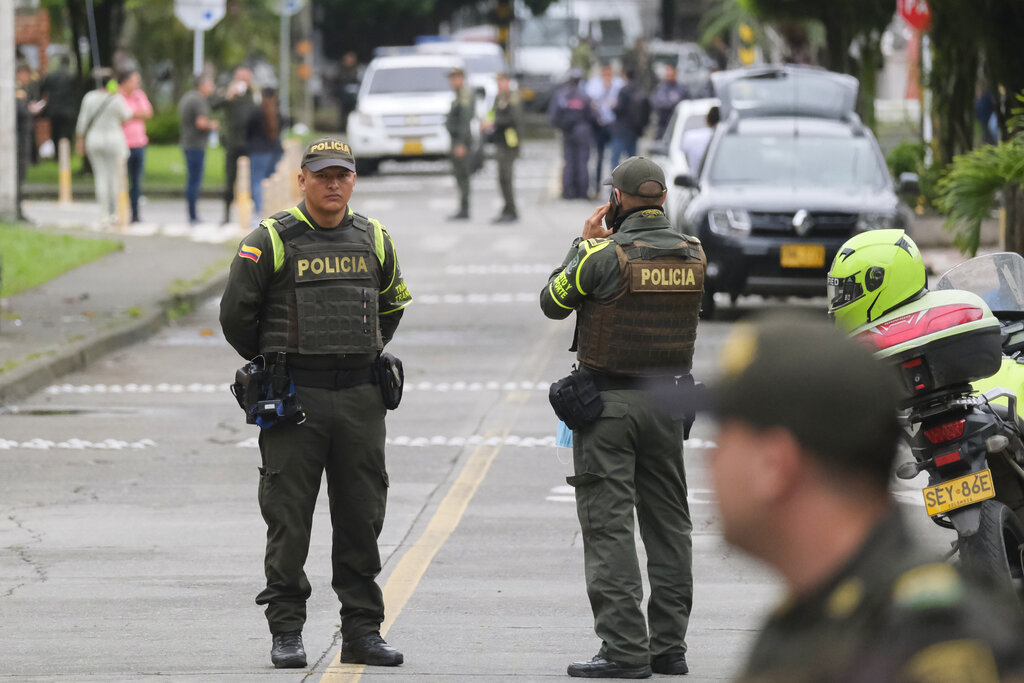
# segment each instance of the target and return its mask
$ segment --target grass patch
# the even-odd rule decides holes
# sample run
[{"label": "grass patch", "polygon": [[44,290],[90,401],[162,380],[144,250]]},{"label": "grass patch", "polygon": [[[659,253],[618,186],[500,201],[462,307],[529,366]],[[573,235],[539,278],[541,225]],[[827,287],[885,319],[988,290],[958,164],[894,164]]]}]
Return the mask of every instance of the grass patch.
[{"label": "grass patch", "polygon": [[[152,144],[147,146],[144,175],[142,185],[144,193],[146,189],[167,189],[184,191],[186,180],[185,160],[182,150],[176,145],[158,145]],[[222,189],[225,181],[225,155],[223,147],[207,149],[205,160],[203,188],[213,190]],[[31,184],[58,185],[58,165],[56,160],[41,160],[39,164],[28,169],[26,183]],[[74,185],[85,183],[91,187],[92,178],[76,175],[82,168],[82,158],[73,155],[71,163]]]},{"label": "grass patch", "polygon": [[2,270],[2,285],[0,289],[0,296],[7,297],[47,281],[79,266],[97,259],[113,251],[123,249],[123,242],[106,239],[93,239],[0,223],[0,266]]}]

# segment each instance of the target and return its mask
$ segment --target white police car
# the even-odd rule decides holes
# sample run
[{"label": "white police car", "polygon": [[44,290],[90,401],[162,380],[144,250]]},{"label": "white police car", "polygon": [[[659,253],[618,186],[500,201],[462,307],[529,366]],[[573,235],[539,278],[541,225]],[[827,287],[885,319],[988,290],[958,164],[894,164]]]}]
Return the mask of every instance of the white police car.
[{"label": "white police car", "polygon": [[[450,154],[451,142],[445,123],[454,95],[449,82],[449,73],[454,68],[466,68],[461,58],[449,55],[410,54],[376,57],[367,67],[358,93],[356,106],[349,116],[347,124],[347,136],[357,160],[357,172],[363,175],[373,174],[383,160],[436,159],[445,158]],[[475,135],[479,136],[479,124],[475,120],[471,127]]]}]

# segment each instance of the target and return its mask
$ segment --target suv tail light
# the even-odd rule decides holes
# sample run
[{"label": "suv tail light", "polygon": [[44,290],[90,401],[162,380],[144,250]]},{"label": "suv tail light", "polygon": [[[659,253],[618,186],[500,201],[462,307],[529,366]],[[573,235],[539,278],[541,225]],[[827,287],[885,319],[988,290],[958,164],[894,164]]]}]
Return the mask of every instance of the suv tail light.
[{"label": "suv tail light", "polygon": [[984,314],[983,309],[976,306],[960,304],[952,304],[928,309],[903,316],[875,326],[857,335],[858,339],[868,343],[878,351],[936,332],[981,319]]}]

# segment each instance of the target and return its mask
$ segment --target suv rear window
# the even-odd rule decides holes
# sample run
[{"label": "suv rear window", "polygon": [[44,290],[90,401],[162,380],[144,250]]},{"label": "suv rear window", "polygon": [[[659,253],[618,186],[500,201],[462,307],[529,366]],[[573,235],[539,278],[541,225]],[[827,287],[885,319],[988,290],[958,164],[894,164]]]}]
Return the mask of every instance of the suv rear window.
[{"label": "suv rear window", "polygon": [[450,69],[445,67],[417,67],[415,68],[394,68],[380,69],[374,72],[368,92],[372,94],[390,94],[436,92],[443,92],[450,91],[448,75]]},{"label": "suv rear window", "polygon": [[741,184],[803,186],[830,188],[866,188],[877,189],[885,186],[888,178],[881,168],[869,138],[862,137],[747,135],[736,134],[725,136],[716,149],[712,160],[709,178],[712,184]]}]

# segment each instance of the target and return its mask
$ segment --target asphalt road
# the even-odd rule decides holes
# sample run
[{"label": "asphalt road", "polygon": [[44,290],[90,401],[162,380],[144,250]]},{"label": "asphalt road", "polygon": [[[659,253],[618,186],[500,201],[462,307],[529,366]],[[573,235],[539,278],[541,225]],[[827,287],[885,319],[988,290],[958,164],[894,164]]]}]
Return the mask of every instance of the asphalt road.
[{"label": "asphalt road", "polygon": [[[216,298],[145,343],[120,351],[24,401],[4,417],[0,448],[0,529],[11,541],[0,552],[0,680],[37,681],[271,681],[326,680],[543,681],[564,679],[568,662],[590,658],[598,649],[583,581],[582,550],[572,493],[563,479],[572,472],[570,452],[553,446],[555,422],[546,398],[547,385],[570,369],[571,321],[546,321],[536,304],[539,291],[593,206],[551,198],[558,160],[553,146],[537,146],[518,166],[522,222],[501,228],[483,221],[448,223],[443,218],[455,210],[454,185],[441,164],[387,165],[380,176],[359,180],[352,205],[388,225],[414,298],[389,349],[405,361],[407,397],[388,421],[389,510],[382,536],[388,641],[405,652],[406,664],[394,670],[338,665],[338,614],[329,574],[330,525],[322,495],[307,570],[314,589],[304,634],[310,669],[276,672],[269,662],[270,641],[262,613],[252,600],[261,588],[265,528],[257,510],[257,428],[246,425],[226,386],[240,362],[218,331]],[[725,545],[718,530],[706,466],[715,426],[698,421],[685,450],[694,523],[695,601],[688,641],[691,682],[730,680],[765,613],[781,593],[773,574]],[[700,326],[694,375],[712,377],[717,348],[735,318],[768,303],[743,300],[737,312]],[[492,166],[474,179],[474,217],[488,220],[500,210]]]}]

